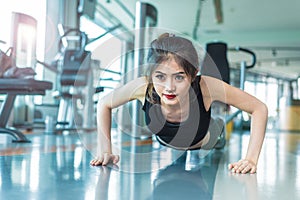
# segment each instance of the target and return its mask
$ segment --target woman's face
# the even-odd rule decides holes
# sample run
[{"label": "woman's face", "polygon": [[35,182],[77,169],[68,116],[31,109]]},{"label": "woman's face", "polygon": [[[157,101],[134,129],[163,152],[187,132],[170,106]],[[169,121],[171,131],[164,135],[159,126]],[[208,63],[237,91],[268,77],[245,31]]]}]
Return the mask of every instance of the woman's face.
[{"label": "woman's face", "polygon": [[176,63],[174,59],[170,59],[158,65],[156,69],[153,71],[152,78],[154,88],[161,100],[161,104],[170,105],[178,105],[184,103],[188,100],[189,89],[191,85],[191,78],[185,72],[183,68]]}]

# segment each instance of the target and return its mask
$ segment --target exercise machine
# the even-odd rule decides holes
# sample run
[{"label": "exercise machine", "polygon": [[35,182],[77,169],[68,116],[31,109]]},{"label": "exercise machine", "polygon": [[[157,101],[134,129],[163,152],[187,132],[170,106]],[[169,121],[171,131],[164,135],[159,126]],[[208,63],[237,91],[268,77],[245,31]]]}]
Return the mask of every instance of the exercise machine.
[{"label": "exercise machine", "polygon": [[[59,100],[59,105],[55,130],[57,132],[76,130],[82,128],[87,128],[92,127],[92,120],[87,118],[88,113],[94,113],[92,96],[94,92],[93,83],[93,76],[91,68],[91,52],[85,50],[85,47],[88,41],[87,35],[78,29],[69,29],[60,37],[59,46],[60,54],[62,55],[60,60],[58,60],[58,81],[59,83],[58,90],[54,92],[53,96]],[[78,103],[82,105],[83,109],[79,112],[79,107]]]},{"label": "exercise machine", "polygon": [[[212,43],[207,43],[206,48],[206,54],[203,61],[201,69],[201,74],[211,76],[219,79],[231,85],[230,74],[230,68],[227,56],[228,51],[236,52],[240,52],[248,54],[251,56],[251,63],[247,64],[245,60],[241,60],[239,68],[240,68],[240,81],[239,85],[240,89],[244,90],[245,84],[246,74],[246,70],[254,67],[256,63],[256,57],[255,53],[248,49],[238,46],[234,48],[228,48],[228,45],[224,42],[210,42]],[[227,125],[237,116],[243,112],[239,109],[233,113],[229,114],[229,106],[223,103],[219,102],[214,102],[212,106],[212,116],[225,116],[224,123]],[[225,144],[225,140],[218,145],[217,149],[218,148],[223,148]],[[243,119],[241,116],[241,120],[240,127],[243,123]]]}]

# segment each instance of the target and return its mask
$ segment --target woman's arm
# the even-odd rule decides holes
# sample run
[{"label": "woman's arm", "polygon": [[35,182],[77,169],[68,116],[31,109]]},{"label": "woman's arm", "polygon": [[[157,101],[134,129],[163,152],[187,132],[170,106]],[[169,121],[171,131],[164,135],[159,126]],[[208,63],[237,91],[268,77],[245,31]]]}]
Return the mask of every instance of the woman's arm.
[{"label": "woman's arm", "polygon": [[206,88],[206,95],[210,95],[210,103],[214,101],[220,101],[233,106],[250,114],[251,116],[250,139],[247,152],[245,159],[243,159],[235,163],[229,164],[229,169],[237,173],[255,173],[260,153],[264,139],[268,115],[268,110],[266,105],[262,102],[253,96],[243,91],[224,82],[214,78],[204,76],[204,80]]},{"label": "woman's arm", "polygon": [[119,161],[119,156],[113,154],[112,150],[111,137],[111,121],[112,109],[124,104],[132,100],[137,99],[141,101],[144,101],[147,86],[147,82],[145,77],[141,77],[134,80],[116,89],[102,98],[98,100],[97,107],[97,130],[98,134],[97,141],[98,144],[97,149],[97,157],[90,162],[91,165],[105,165],[111,162],[115,164]]}]

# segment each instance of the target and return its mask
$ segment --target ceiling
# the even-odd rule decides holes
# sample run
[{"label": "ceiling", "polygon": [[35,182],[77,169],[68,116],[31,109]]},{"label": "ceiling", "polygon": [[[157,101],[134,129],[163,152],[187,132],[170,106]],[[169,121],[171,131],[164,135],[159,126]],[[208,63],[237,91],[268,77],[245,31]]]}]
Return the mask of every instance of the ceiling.
[{"label": "ceiling", "polygon": [[[256,67],[252,70],[276,76],[295,79],[300,76],[300,0],[288,0],[284,1],[278,0],[220,0],[221,6],[216,6],[213,0],[143,0],[156,7],[158,14],[158,18],[157,27],[173,30],[176,32],[184,33],[198,41],[203,47],[208,42],[216,40],[226,42],[229,47],[234,47],[239,46],[251,49],[257,56],[258,61]],[[98,0],[97,8],[105,9],[111,15],[108,21],[121,24],[128,30],[134,30],[136,0]],[[244,57],[239,53],[229,52],[229,63],[237,63],[244,59],[246,60],[250,57]],[[95,21],[110,29],[111,25],[96,15]],[[216,12],[219,8],[222,13],[222,23],[217,22]]]}]

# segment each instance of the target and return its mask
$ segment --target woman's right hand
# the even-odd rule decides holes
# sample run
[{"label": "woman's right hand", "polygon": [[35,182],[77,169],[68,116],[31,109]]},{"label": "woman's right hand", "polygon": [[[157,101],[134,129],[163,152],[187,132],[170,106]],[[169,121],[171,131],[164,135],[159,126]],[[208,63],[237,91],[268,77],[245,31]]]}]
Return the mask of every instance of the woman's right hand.
[{"label": "woman's right hand", "polygon": [[109,153],[103,153],[102,155],[95,158],[96,159],[91,160],[90,165],[95,166],[103,165],[104,166],[110,163],[117,164],[119,161],[119,157],[120,156]]}]

